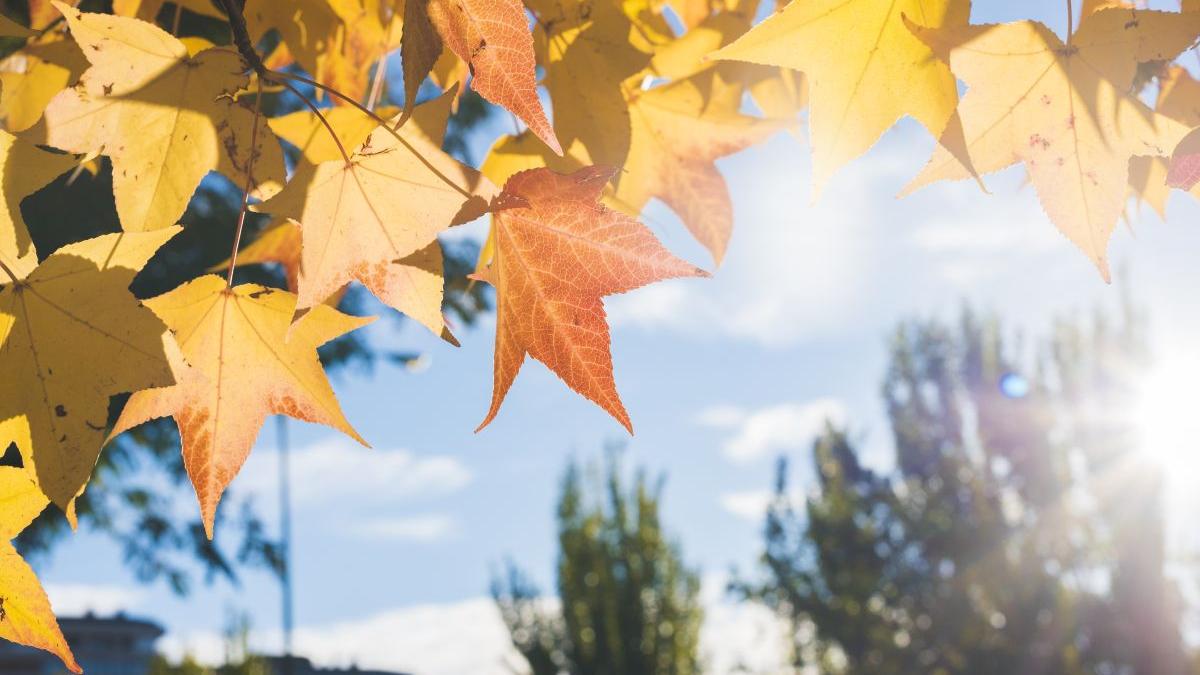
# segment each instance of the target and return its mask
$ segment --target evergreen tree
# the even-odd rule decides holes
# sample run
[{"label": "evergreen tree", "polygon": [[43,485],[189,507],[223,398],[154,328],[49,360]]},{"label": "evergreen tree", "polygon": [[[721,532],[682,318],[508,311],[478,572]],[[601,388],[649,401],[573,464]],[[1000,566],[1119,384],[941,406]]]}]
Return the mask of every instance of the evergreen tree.
[{"label": "evergreen tree", "polygon": [[815,666],[820,672],[876,675],[930,673],[982,675],[1116,673],[1157,675],[1188,670],[1179,628],[1178,593],[1165,576],[1160,467],[1139,458],[1129,409],[1148,360],[1141,321],[1127,307],[1121,321],[1062,322],[1035,355],[1007,336],[999,322],[964,313],[957,327],[935,322],[910,322],[895,331],[882,390],[895,448],[894,467],[884,471],[863,466],[856,439],[831,426],[814,444],[812,458],[817,487],[800,507],[789,496],[787,462],[780,461],[774,499],[766,519],[763,581],[733,586],[742,596],[761,600],[794,623],[796,667]]},{"label": "evergreen tree", "polygon": [[702,613],[699,603],[699,576],[683,563],[678,547],[663,532],[658,515],[663,479],[651,483],[643,471],[636,474],[632,487],[626,490],[619,461],[611,454],[603,477],[595,469],[586,474],[595,481],[585,481],[585,473],[573,462],[566,472],[558,508],[559,533],[558,608],[540,598],[536,587],[511,563],[505,577],[493,581],[493,594],[517,648],[527,659],[535,675],[692,675],[700,672],[698,644]]}]

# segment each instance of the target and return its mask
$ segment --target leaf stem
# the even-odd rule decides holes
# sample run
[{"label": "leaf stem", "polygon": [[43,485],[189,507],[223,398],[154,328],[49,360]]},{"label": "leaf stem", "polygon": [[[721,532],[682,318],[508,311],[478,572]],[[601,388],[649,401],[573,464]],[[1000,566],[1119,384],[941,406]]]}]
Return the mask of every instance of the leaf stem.
[{"label": "leaf stem", "polygon": [[232,249],[227,277],[227,287],[232,288],[234,272],[248,208],[249,195],[253,184],[253,166],[258,153],[257,142],[257,136],[261,113],[262,87],[262,81],[260,77],[257,81],[258,85],[257,94],[255,98],[255,110],[252,125],[250,150],[246,168],[246,177]]},{"label": "leaf stem", "polygon": [[293,85],[285,80],[278,80],[270,79],[267,81],[279,84],[287,89],[303,101],[306,105],[318,118],[327,130],[347,165],[351,160],[349,155],[337,134],[325,116],[321,113],[320,109]]},{"label": "leaf stem", "polygon": [[0,258],[0,269],[2,269],[12,281],[15,284],[20,284],[20,281],[10,267]]},{"label": "leaf stem", "polygon": [[[269,75],[294,80],[318,88],[348,103],[375,121],[429,169],[436,176],[443,182],[460,194],[469,198],[473,195],[442,173],[427,160],[404,137],[399,134],[398,130],[408,118],[403,116],[394,128],[388,122],[375,113],[351,98],[333,88],[302,76],[290,73],[275,71],[269,71]],[[310,108],[317,109],[309,101]],[[279,82],[287,86],[287,82]]]},{"label": "leaf stem", "polygon": [[177,0],[173,18],[171,34],[177,37],[179,32],[181,22],[183,5],[182,4],[182,0]]}]

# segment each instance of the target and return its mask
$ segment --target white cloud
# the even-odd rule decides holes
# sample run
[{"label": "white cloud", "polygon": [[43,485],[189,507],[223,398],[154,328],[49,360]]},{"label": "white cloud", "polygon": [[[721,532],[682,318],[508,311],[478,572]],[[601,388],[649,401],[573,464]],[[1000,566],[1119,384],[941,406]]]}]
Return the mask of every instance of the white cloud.
[{"label": "white cloud", "polygon": [[[404,607],[375,614],[362,619],[299,627],[293,635],[297,653],[311,659],[317,666],[392,670],[423,675],[511,675],[529,672],[526,663],[511,644],[506,627],[490,598],[480,597],[457,602]],[[787,651],[785,626],[762,606],[733,604],[720,593],[724,581],[704,580],[705,623],[702,629],[700,651],[713,675],[784,673]],[[188,653],[204,663],[219,663],[224,657],[224,640],[215,633],[195,633],[186,635],[169,635],[159,643],[160,650],[174,661]],[[251,648],[262,653],[276,653],[282,640],[278,631],[261,631],[251,634]],[[557,604],[553,599],[546,599],[548,608]]]},{"label": "white cloud", "polygon": [[[323,667],[348,667],[354,665],[366,669],[383,669],[427,675],[509,675],[526,671],[523,662],[512,646],[506,629],[491,599],[481,597],[453,603],[418,605],[383,612],[360,619],[298,627],[294,635],[295,651]],[[160,642],[160,649],[173,660],[189,653],[204,663],[219,663],[223,657],[223,640],[210,632],[169,637]],[[260,652],[277,653],[281,640],[279,631],[261,631],[251,635],[251,648]]]},{"label": "white cloud", "polygon": [[64,583],[46,583],[45,589],[56,614],[62,616],[75,616],[90,612],[100,615],[110,615],[120,611],[127,611],[137,606],[143,601],[144,593],[139,589],[113,585],[99,585]]},{"label": "white cloud", "polygon": [[706,426],[731,430],[735,432],[723,443],[723,454],[733,462],[744,463],[777,453],[806,449],[829,421],[835,424],[843,424],[846,418],[845,408],[839,401],[832,399],[819,399],[804,403],[789,402],[751,411],[723,405],[703,410],[696,420]]},{"label": "white cloud", "polygon": [[[710,280],[681,279],[660,283],[609,299],[606,306],[613,325],[675,332],[707,339],[731,337],[776,347],[818,335],[827,335],[855,319],[859,302],[871,289],[863,269],[871,269],[878,245],[878,219],[873,216],[880,200],[862,199],[863,184],[831,186],[816,204],[807,204],[810,179],[802,161],[797,160],[808,150],[792,142],[767,144],[721,164],[732,191],[737,194],[734,233],[724,262]],[[858,174],[871,184],[901,169],[887,162],[876,162]],[[656,202],[644,214],[647,223],[678,223],[677,219]],[[668,242],[678,230],[684,236],[681,226],[661,233]]]},{"label": "white cloud", "polygon": [[[419,455],[403,449],[388,450],[364,448],[348,440],[331,438],[322,442],[292,451],[289,455],[294,503],[303,507],[349,499],[358,504],[387,504],[399,501],[440,496],[456,492],[470,483],[472,475],[461,459],[446,455]],[[234,483],[234,489],[261,494],[274,494],[277,489],[278,456],[268,444],[257,448]]]},{"label": "white cloud", "polygon": [[456,524],[452,517],[441,514],[430,514],[417,516],[380,518],[367,520],[351,527],[351,531],[356,535],[366,539],[381,540],[431,541],[441,539],[453,534]]},{"label": "white cloud", "polygon": [[769,490],[751,490],[747,491],[725,493],[720,496],[720,504],[727,512],[744,519],[755,522],[761,522],[773,497],[773,492]]}]

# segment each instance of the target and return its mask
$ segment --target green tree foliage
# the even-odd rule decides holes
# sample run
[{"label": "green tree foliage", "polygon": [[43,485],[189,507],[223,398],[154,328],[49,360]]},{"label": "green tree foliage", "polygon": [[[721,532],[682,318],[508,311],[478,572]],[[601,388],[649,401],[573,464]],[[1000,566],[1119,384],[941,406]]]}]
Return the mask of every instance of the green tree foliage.
[{"label": "green tree foliage", "polygon": [[766,520],[762,581],[734,584],[738,594],[765,602],[794,624],[796,667],[816,666],[821,672],[876,675],[926,673],[977,675],[1119,673],[1146,675],[1186,672],[1186,656],[1179,629],[1179,593],[1165,576],[1160,467],[1139,454],[1131,410],[1148,358],[1142,322],[1127,305],[1116,323],[1100,315],[1088,322],[1058,322],[1049,339],[1033,347],[1011,338],[998,321],[965,312],[956,326],[935,321],[906,323],[895,330],[882,391],[894,441],[894,466],[886,471],[867,467],[862,461],[860,440],[832,426],[815,442],[811,456],[817,487],[799,506],[790,493],[786,460],[780,460],[774,500]]},{"label": "green tree foliage", "polygon": [[612,453],[603,474],[595,466],[585,473],[573,462],[566,471],[558,507],[559,537],[558,584],[559,606],[541,597],[536,587],[511,563],[505,577],[493,580],[493,594],[517,649],[526,657],[535,675],[689,675],[699,673],[698,640],[703,615],[699,602],[699,576],[684,564],[678,547],[661,529],[659,509],[663,480],[652,481],[640,470],[629,488],[624,485],[620,463]]}]

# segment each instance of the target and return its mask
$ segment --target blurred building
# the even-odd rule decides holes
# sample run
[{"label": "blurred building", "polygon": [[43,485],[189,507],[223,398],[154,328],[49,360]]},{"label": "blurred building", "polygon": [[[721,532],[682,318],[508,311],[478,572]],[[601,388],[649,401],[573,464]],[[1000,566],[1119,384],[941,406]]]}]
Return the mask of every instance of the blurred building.
[{"label": "blurred building", "polygon": [[[151,621],[128,617],[122,612],[105,619],[89,613],[82,617],[59,617],[59,625],[79,664],[88,675],[145,675],[155,654],[154,643],[164,630]],[[7,675],[60,675],[68,672],[58,658],[46,652],[29,648],[0,640],[0,673]]]},{"label": "blurred building", "polygon": [[354,666],[347,669],[341,668],[319,668],[313,665],[308,659],[301,657],[274,657],[263,657],[269,675],[407,675],[393,671],[361,670]]}]

